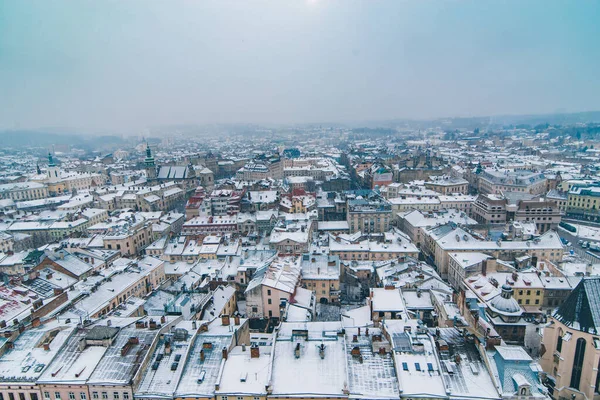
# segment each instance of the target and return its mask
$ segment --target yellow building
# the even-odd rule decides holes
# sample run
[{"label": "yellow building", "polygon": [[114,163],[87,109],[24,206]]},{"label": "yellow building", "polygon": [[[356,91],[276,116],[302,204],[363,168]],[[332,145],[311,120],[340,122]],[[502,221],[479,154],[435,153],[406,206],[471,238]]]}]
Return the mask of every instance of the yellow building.
[{"label": "yellow building", "polygon": [[302,259],[301,266],[302,285],[315,294],[315,298],[321,303],[338,302],[340,294],[340,257],[323,254],[305,254]]},{"label": "yellow building", "polygon": [[593,186],[590,185],[586,186],[573,186],[570,190],[568,196],[567,214],[583,216],[583,217],[596,219],[600,218],[600,214],[599,210],[600,206],[600,186]]}]

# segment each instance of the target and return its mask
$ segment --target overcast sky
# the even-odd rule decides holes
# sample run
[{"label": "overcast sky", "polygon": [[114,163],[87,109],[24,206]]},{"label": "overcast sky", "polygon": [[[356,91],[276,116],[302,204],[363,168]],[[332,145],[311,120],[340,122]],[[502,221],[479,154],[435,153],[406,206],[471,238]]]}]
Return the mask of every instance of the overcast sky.
[{"label": "overcast sky", "polygon": [[201,123],[268,123],[337,122],[378,119],[540,113],[568,111],[600,110],[600,1],[521,1],[416,1],[288,0],[258,1],[41,1],[0,0],[0,128],[67,127],[89,129],[138,130],[155,125]]}]

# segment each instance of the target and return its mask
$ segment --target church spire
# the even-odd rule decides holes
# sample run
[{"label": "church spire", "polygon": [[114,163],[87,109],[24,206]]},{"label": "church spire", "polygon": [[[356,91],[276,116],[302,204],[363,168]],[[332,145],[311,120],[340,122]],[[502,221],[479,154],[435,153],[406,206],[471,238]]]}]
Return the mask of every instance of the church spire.
[{"label": "church spire", "polygon": [[151,149],[148,143],[147,142],[146,154],[145,163],[147,167],[150,167],[155,165],[154,158],[152,155]]},{"label": "church spire", "polygon": [[49,151],[48,156],[48,167],[54,167],[55,165],[54,161],[53,160],[52,154]]}]

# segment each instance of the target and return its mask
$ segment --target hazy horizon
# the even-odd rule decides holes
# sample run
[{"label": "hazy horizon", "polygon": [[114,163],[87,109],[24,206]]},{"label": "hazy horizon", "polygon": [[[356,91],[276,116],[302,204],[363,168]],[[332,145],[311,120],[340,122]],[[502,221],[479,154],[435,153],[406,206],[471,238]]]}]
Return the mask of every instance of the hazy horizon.
[{"label": "hazy horizon", "polygon": [[34,1],[7,1],[0,3],[0,129],[22,129],[46,127],[139,132],[148,127],[171,125],[220,124],[296,124],[330,122],[536,114],[600,110],[600,78],[596,72],[600,61],[600,26],[596,20],[600,12],[600,3],[592,1],[568,3],[558,1],[498,2],[466,1],[445,2],[300,0],[231,2],[203,1],[54,2]]}]

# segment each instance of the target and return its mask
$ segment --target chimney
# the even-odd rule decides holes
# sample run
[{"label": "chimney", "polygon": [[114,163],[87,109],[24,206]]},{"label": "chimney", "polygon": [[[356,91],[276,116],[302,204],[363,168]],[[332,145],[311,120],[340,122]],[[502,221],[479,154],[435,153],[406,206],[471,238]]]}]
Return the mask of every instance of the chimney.
[{"label": "chimney", "polygon": [[222,355],[223,359],[225,359],[226,360],[228,356],[228,351],[226,347],[223,347],[222,351]]},{"label": "chimney", "polygon": [[6,343],[6,348],[9,349],[13,349],[14,347],[14,343],[10,341]]},{"label": "chimney", "polygon": [[196,321],[192,321],[192,328],[195,330],[197,330],[197,325]]},{"label": "chimney", "polygon": [[109,318],[109,320],[107,320],[107,325],[108,327],[112,326],[112,322]]},{"label": "chimney", "polygon": [[319,355],[321,359],[324,359],[325,357],[325,347],[324,343],[321,343],[320,347],[319,345]]},{"label": "chimney", "polygon": [[171,353],[171,344],[168,340],[165,344],[164,352],[166,355],[170,355]]},{"label": "chimney", "polygon": [[353,335],[353,339],[352,342],[354,343],[358,342],[358,337],[357,335]]},{"label": "chimney", "polygon": [[205,358],[205,354],[204,349],[201,349],[200,354],[200,362],[204,362]]},{"label": "chimney", "polygon": [[365,334],[368,338],[369,335],[369,331],[368,327],[366,327]]},{"label": "chimney", "polygon": [[380,347],[379,350],[379,354],[383,356],[387,353],[386,352],[385,347]]},{"label": "chimney", "polygon": [[227,314],[222,314],[221,317],[222,321],[222,325],[225,326],[231,325],[230,324],[230,316]]},{"label": "chimney", "polygon": [[251,358],[259,358],[260,356],[260,349],[258,345],[256,344],[255,344],[251,346],[250,352]]},{"label": "chimney", "polygon": [[240,325],[240,319],[239,315],[236,314],[234,317],[234,324],[236,325]]},{"label": "chimney", "polygon": [[295,358],[300,358],[300,343],[297,343],[294,351]]},{"label": "chimney", "polygon": [[25,330],[25,326],[22,324],[20,324],[19,327],[19,333],[23,333]]},{"label": "chimney", "polygon": [[50,349],[50,347],[49,342],[45,342],[43,345],[43,349],[46,351],[49,351]]},{"label": "chimney", "polygon": [[358,327],[358,336],[361,336],[361,329],[362,328]]},{"label": "chimney", "polygon": [[242,350],[244,353],[246,350],[246,344],[244,343],[241,344]]},{"label": "chimney", "polygon": [[163,314],[163,316],[161,316],[161,324],[164,324],[166,322],[166,318]]}]

